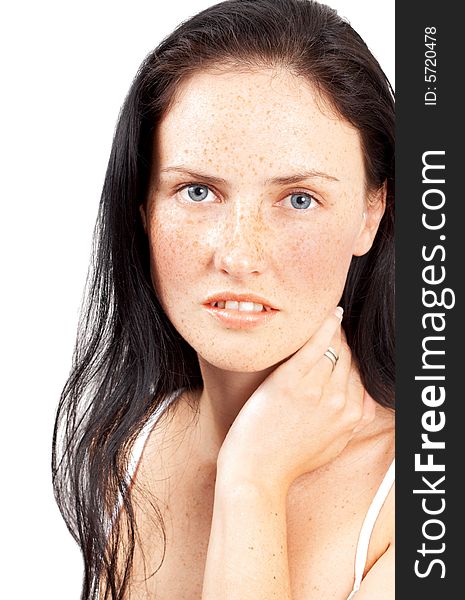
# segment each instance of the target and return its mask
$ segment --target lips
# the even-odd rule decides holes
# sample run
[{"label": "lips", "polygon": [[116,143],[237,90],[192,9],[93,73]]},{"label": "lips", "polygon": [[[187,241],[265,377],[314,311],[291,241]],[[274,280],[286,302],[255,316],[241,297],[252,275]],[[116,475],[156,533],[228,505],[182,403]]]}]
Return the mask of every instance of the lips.
[{"label": "lips", "polygon": [[203,304],[209,306],[220,309],[231,310],[242,312],[256,312],[273,311],[278,310],[270,300],[252,293],[237,293],[226,291],[210,295]]},{"label": "lips", "polygon": [[228,329],[250,329],[259,326],[266,325],[279,311],[270,300],[251,293],[236,293],[225,291],[209,296],[203,305],[209,314],[219,323]]},{"label": "lips", "polygon": [[211,307],[229,310],[237,310],[241,312],[257,312],[270,311],[271,308],[262,304],[249,301],[242,301],[229,300],[225,301],[219,301],[210,303]]}]

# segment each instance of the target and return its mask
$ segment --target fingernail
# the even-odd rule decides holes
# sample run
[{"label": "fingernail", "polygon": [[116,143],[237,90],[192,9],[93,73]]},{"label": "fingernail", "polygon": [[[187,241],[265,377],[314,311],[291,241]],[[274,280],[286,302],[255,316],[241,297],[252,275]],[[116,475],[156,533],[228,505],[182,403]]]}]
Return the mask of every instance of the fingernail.
[{"label": "fingernail", "polygon": [[335,310],[335,314],[342,322],[343,313],[344,311],[342,307],[338,306],[337,307]]}]

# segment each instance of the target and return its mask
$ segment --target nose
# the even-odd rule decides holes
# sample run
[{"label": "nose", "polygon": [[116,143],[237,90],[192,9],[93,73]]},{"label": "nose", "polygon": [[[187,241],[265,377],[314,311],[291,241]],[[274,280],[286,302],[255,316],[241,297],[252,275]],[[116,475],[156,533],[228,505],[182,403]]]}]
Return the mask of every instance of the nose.
[{"label": "nose", "polygon": [[265,271],[267,260],[265,249],[268,245],[266,241],[267,232],[256,206],[245,206],[241,204],[231,209],[226,216],[225,221],[219,229],[215,251],[214,260],[215,268],[237,279],[241,279],[251,276],[257,276]]}]

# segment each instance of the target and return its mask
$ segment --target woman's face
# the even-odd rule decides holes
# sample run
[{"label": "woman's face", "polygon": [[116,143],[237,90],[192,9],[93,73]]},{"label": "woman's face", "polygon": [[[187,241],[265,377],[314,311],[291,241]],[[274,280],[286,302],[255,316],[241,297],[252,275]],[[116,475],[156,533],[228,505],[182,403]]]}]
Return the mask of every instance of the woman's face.
[{"label": "woman's face", "polygon": [[[264,70],[252,72],[201,72],[181,85],[176,101],[157,128],[151,185],[146,210],[140,208],[150,243],[152,280],[164,310],[178,331],[207,363],[232,371],[260,371],[291,356],[312,336],[327,313],[336,306],[341,297],[352,256],[368,252],[384,209],[384,197],[368,205],[359,132],[331,111],[307,81],[285,71]],[[228,304],[235,301],[255,300],[255,304]],[[259,298],[268,306],[260,312]],[[212,308],[212,295],[220,303]]]}]

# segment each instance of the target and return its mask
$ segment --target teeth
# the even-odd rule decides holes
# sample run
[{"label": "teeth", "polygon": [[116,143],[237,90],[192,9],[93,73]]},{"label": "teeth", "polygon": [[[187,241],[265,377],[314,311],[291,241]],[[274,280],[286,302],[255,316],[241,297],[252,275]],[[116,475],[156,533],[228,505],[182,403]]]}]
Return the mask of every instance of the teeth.
[{"label": "teeth", "polygon": [[261,304],[252,302],[224,301],[218,301],[216,302],[212,302],[211,306],[225,309],[242,311],[249,312],[261,312],[267,309]]},{"label": "teeth", "polygon": [[225,304],[225,308],[231,310],[239,310],[239,305],[245,303],[240,303],[237,301],[226,301]]}]

